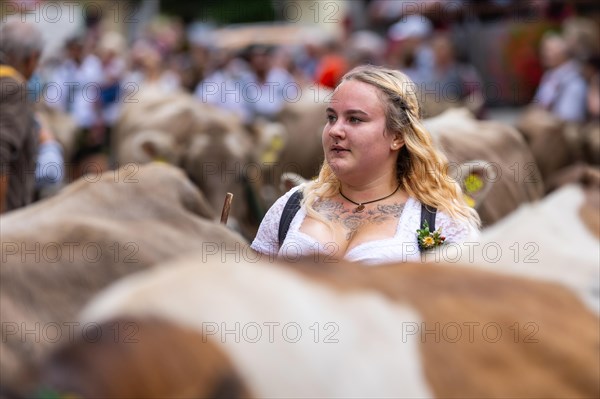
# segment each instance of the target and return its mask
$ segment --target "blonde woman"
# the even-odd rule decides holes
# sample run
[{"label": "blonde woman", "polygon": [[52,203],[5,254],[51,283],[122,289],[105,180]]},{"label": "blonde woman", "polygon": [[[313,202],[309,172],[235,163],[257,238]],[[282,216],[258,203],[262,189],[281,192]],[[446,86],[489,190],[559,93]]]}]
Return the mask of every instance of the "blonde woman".
[{"label": "blonde woman", "polygon": [[419,259],[421,252],[436,246],[475,240],[479,233],[480,220],[476,212],[465,204],[459,185],[448,176],[445,157],[434,148],[429,134],[419,120],[419,106],[413,84],[407,76],[398,71],[372,66],[360,66],[348,72],[334,91],[326,112],[326,122],[322,136],[325,159],[317,179],[293,189],[276,201],[263,220],[251,248],[258,252],[270,256],[276,254],[290,261],[305,256],[323,257],[327,260],[344,259],[372,264]]}]

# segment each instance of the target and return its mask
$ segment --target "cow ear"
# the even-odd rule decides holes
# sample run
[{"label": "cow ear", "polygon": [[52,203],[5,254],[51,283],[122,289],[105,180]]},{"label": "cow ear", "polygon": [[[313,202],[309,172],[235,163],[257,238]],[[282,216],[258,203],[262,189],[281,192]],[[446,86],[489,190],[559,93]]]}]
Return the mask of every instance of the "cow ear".
[{"label": "cow ear", "polygon": [[158,157],[158,153],[159,153],[155,145],[156,144],[151,141],[145,141],[141,143],[141,148],[143,151],[149,158],[154,160]]},{"label": "cow ear", "polygon": [[281,175],[280,181],[280,190],[285,193],[292,189],[292,188],[307,182],[307,180],[301,176],[295,173],[291,172],[286,172]]},{"label": "cow ear", "polygon": [[176,153],[175,143],[172,137],[161,132],[155,131],[144,131],[135,135],[132,143],[136,153],[135,160],[137,162],[143,162],[158,161],[176,164],[178,163],[178,157]]},{"label": "cow ear", "polygon": [[278,122],[270,122],[260,118],[249,128],[254,132],[255,148],[255,156],[260,162],[264,164],[277,162],[280,158],[280,156],[286,145],[287,133],[285,126]]},{"label": "cow ear", "polygon": [[461,187],[466,203],[473,208],[477,209],[485,199],[497,178],[497,169],[493,167],[490,162],[478,160],[466,162],[461,164],[458,169],[458,181]]}]

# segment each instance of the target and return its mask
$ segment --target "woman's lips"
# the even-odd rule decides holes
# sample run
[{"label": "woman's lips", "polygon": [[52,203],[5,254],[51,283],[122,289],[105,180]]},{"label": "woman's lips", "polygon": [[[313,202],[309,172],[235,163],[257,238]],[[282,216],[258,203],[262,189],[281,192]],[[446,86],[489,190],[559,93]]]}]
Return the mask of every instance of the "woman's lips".
[{"label": "woman's lips", "polygon": [[351,151],[343,147],[339,146],[332,146],[331,149],[331,151],[338,153],[342,152]]}]

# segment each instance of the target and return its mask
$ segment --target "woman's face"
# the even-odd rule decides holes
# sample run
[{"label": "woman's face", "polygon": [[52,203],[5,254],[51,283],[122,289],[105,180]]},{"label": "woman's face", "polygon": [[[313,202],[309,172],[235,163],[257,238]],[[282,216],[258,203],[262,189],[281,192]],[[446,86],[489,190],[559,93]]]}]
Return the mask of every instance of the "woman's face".
[{"label": "woman's face", "polygon": [[327,122],[323,130],[322,141],[326,160],[338,178],[343,182],[351,184],[366,184],[375,179],[391,173],[395,175],[395,166],[398,150],[402,147],[403,142],[399,135],[386,133],[386,118],[383,106],[376,87],[359,81],[349,80],[339,85],[332,96],[327,111]]}]

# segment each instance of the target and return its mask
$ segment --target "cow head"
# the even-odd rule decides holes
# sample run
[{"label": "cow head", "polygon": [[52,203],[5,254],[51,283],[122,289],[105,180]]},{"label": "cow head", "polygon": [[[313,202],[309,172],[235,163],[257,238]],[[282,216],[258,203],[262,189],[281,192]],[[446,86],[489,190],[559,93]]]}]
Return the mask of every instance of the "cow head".
[{"label": "cow head", "polygon": [[[532,154],[521,134],[509,125],[494,121],[479,121],[466,109],[449,110],[434,118],[424,120],[425,127],[431,134],[435,144],[446,156],[451,166],[466,164],[476,176],[469,178],[470,172],[461,172],[456,177],[466,193],[480,186],[481,191],[469,193],[480,215],[483,225],[490,225],[517,209],[524,202],[533,201],[541,198],[544,193],[543,182],[539,170]],[[479,184],[477,176],[484,176],[480,179],[484,184]],[[467,177],[467,182],[461,181]]]},{"label": "cow head", "polygon": [[531,106],[522,113],[517,121],[516,126],[525,139],[534,157],[542,176],[545,182],[555,171],[572,163],[575,158],[572,144],[574,140],[568,140],[565,130],[566,124],[551,113],[540,107],[536,106]]},{"label": "cow head", "polygon": [[485,200],[498,176],[498,170],[489,162],[481,160],[474,160],[460,164],[457,168],[455,176],[451,176],[460,184],[466,203],[470,206],[477,210]]},{"label": "cow head", "polygon": [[161,162],[166,162],[173,165],[179,165],[181,156],[181,149],[179,149],[173,137],[161,131],[153,130],[142,130],[138,134],[129,136],[124,139],[119,147],[117,156],[122,163],[138,163],[142,164],[154,161]]},{"label": "cow head", "polygon": [[[161,161],[178,166],[185,170],[188,176],[204,193],[213,209],[220,210],[227,191],[234,194],[230,225],[235,226],[248,237],[254,236],[263,206],[257,189],[262,171],[260,165],[251,163],[253,156],[253,138],[239,118],[228,112],[200,102],[190,95],[183,93],[166,94],[151,88],[141,89],[138,95],[139,102],[125,104],[123,111],[116,125],[114,142],[119,163],[146,163],[152,161]],[[258,215],[253,222],[250,214],[254,209],[249,206],[248,196],[254,196]]]}]

